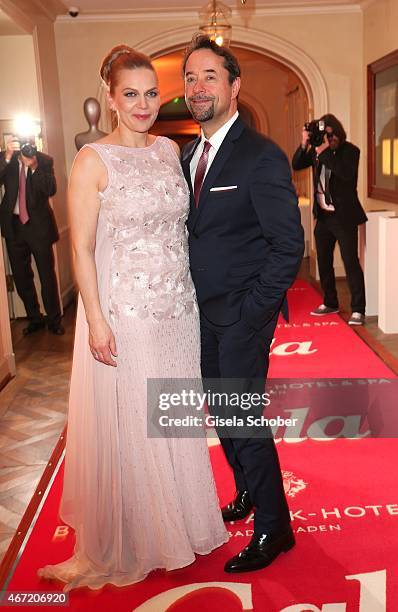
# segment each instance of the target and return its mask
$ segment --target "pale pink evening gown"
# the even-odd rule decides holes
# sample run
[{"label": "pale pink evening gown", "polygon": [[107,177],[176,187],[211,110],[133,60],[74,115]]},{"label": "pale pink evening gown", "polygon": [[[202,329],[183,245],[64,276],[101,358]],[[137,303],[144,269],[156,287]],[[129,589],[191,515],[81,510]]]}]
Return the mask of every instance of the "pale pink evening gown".
[{"label": "pale pink evening gown", "polygon": [[70,560],[38,570],[40,576],[66,581],[65,591],[82,586],[99,588],[108,582],[120,586],[140,581],[156,568],[171,570],[189,565],[195,560],[195,553],[205,554],[229,540],[221,515],[205,438],[189,439],[147,439],[147,410],[146,387],[148,377],[200,378],[199,322],[194,290],[189,271],[185,222],[188,213],[189,193],[175,152],[168,138],[158,137],[150,147],[136,148],[105,144],[91,144],[107,168],[109,184],[101,194],[95,254],[101,307],[115,335],[118,355],[116,369],[96,362],[89,351],[87,323],[82,302],[79,297],[70,394],[64,485],[60,514],[63,521],[74,528],[76,535],[75,554]]}]

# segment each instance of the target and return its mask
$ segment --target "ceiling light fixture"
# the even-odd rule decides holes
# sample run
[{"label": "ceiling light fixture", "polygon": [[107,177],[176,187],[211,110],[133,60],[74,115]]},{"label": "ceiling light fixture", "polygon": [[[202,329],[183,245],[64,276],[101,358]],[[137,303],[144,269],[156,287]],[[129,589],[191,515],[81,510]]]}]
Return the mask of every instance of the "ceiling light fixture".
[{"label": "ceiling light fixture", "polygon": [[[221,2],[217,2],[217,0],[211,0],[200,10],[199,15],[201,24],[199,29],[204,34],[216,42],[217,45],[222,46],[228,46],[231,40],[232,31],[232,27],[229,22],[232,12],[230,8]],[[242,5],[246,5],[246,0],[241,0]]]}]

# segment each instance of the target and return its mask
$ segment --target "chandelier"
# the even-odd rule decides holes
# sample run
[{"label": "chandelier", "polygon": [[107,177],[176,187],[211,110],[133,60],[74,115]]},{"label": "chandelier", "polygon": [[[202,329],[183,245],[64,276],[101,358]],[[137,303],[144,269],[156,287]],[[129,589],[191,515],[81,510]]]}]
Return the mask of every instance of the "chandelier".
[{"label": "chandelier", "polygon": [[[199,15],[201,24],[199,29],[204,34],[214,41],[220,46],[228,46],[231,40],[232,28],[229,22],[232,12],[230,8],[221,2],[217,2],[217,0],[211,0],[200,10]],[[246,5],[246,0],[241,0],[242,5]]]}]

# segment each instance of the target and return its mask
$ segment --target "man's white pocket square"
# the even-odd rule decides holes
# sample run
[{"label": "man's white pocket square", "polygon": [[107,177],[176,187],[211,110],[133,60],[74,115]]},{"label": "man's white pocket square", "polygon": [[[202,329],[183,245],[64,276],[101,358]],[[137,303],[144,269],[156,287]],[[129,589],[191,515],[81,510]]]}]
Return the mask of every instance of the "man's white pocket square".
[{"label": "man's white pocket square", "polygon": [[238,188],[238,186],[236,185],[232,185],[230,186],[213,187],[209,190],[212,192],[215,192],[233,190]]}]

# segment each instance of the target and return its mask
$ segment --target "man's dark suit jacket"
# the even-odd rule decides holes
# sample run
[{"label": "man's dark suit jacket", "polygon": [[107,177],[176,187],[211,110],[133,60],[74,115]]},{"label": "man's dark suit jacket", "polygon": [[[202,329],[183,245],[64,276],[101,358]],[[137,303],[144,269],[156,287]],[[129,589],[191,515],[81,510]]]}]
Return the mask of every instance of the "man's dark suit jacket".
[{"label": "man's dark suit jacket", "polygon": [[[284,306],[283,311],[287,316],[285,294],[297,274],[303,254],[304,242],[296,193],[291,181],[291,175],[287,158],[275,143],[246,126],[238,117],[229,130],[208,171],[201,190],[198,208],[195,207],[190,176],[190,162],[200,139],[188,144],[183,150],[182,161],[184,173],[191,190],[191,207],[187,223],[189,238],[191,271],[201,311],[210,322],[219,325],[230,325],[242,318],[253,328],[260,329]],[[211,191],[214,187],[229,187],[225,190]]]},{"label": "man's dark suit jacket", "polygon": [[[38,151],[37,155],[38,166],[34,173],[28,170],[26,182],[26,196],[29,221],[26,225],[26,230],[29,234],[30,240],[39,245],[44,242],[50,244],[58,240],[58,233],[53,211],[48,199],[56,193],[56,182],[53,167],[53,161],[51,157]],[[8,165],[5,160],[5,155],[3,151],[0,155],[0,185],[4,185],[5,193],[0,206],[0,215],[1,233],[6,239],[13,240],[13,213],[19,188],[19,172],[18,153],[14,153]]]},{"label": "man's dark suit jacket", "polygon": [[316,153],[314,148],[304,149],[300,146],[296,151],[292,160],[293,170],[301,170],[313,166],[314,195],[313,214],[316,219],[331,213],[324,212],[319,206],[316,197],[317,188],[322,165],[331,170],[329,189],[333,204],[336,210],[333,214],[342,225],[355,226],[366,222],[367,218],[359,200],[357,192],[357,184],[360,149],[346,140],[334,152],[329,148],[319,155],[319,164],[316,163]]}]

